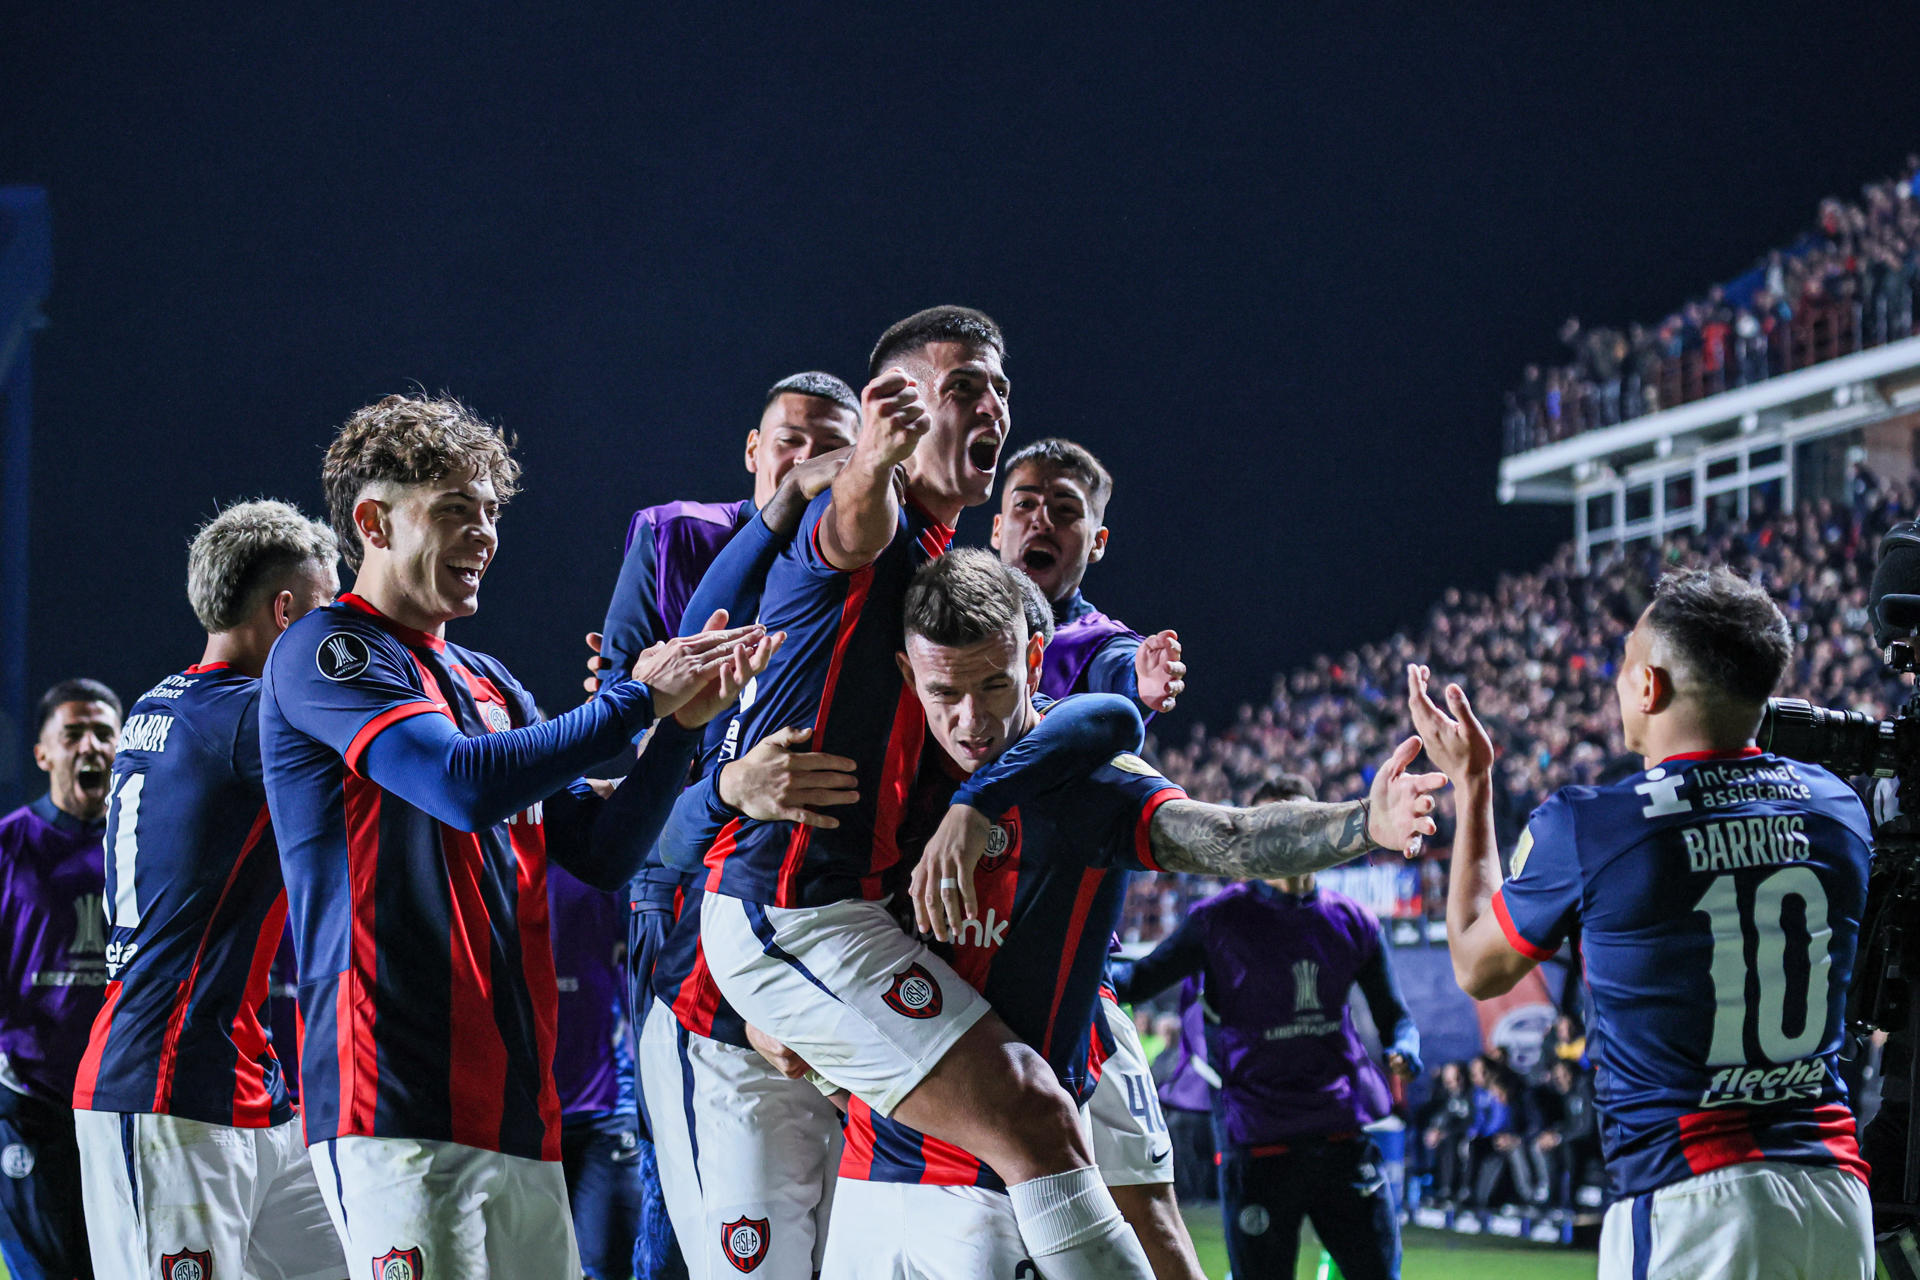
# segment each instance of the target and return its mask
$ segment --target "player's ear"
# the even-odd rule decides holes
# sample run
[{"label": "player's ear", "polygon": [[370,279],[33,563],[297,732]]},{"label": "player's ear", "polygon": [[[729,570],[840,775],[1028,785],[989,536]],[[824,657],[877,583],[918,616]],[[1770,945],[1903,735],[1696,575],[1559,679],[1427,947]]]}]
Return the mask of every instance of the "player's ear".
[{"label": "player's ear", "polygon": [[1664,711],[1674,700],[1675,687],[1670,673],[1666,669],[1649,664],[1643,667],[1643,689],[1641,711],[1650,714]]},{"label": "player's ear", "polygon": [[293,618],[291,611],[294,598],[292,590],[282,590],[275,596],[272,606],[272,617],[276,634],[284,632],[290,625]]},{"label": "player's ear", "polygon": [[1038,690],[1043,670],[1044,660],[1044,652],[1047,641],[1043,634],[1035,633],[1028,638],[1027,655],[1027,685],[1030,693]]},{"label": "player's ear", "polygon": [[990,537],[990,548],[997,552],[1001,549],[1001,540],[1003,517],[1001,513],[996,512],[993,516]]},{"label": "player's ear", "polygon": [[1103,525],[1094,531],[1088,558],[1088,564],[1097,563],[1102,559],[1109,537],[1109,529]]},{"label": "player's ear", "polygon": [[746,438],[744,456],[745,468],[751,474],[758,474],[756,454],[760,433],[758,426],[750,429]]},{"label": "player's ear", "polygon": [[33,746],[33,757],[37,766],[41,771],[50,773],[52,768],[52,761],[46,748],[41,741],[36,740]]},{"label": "player's ear", "polygon": [[915,687],[914,674],[909,659],[904,651],[896,651],[895,657],[897,665],[906,684],[910,689]]},{"label": "player's ear", "polygon": [[389,505],[380,499],[369,496],[356,501],[352,514],[353,524],[365,547],[387,549],[390,545],[388,527]]}]

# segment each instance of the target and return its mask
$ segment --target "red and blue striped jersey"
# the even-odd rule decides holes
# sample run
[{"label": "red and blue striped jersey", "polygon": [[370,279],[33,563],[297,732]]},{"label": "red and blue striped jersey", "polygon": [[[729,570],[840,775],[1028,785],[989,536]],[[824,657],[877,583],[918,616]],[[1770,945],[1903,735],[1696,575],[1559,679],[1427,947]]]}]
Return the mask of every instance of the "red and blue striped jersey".
[{"label": "red and blue striped jersey", "polygon": [[258,722],[260,681],[218,662],[169,676],[131,706],[114,763],[105,837],[108,987],[76,1079],[73,1106],[81,1109],[168,1114],[217,1125],[260,1127],[282,1123],[293,1115],[280,1066],[262,1021],[270,968],[285,925],[286,897],[262,779]]},{"label": "red and blue striped jersey", "polygon": [[736,748],[742,754],[768,734],[791,726],[814,726],[809,749],[856,760],[859,803],[834,809],[840,825],[833,829],[741,818],[727,824],[707,849],[705,890],[784,907],[820,905],[853,897],[877,899],[887,894],[886,876],[900,864],[899,831],[925,736],[925,714],[899,673],[894,656],[902,648],[904,597],[915,570],[947,550],[954,534],[909,499],[902,504],[895,536],[874,562],[848,574],[830,565],[819,546],[819,524],[833,500],[830,489],[811,503],[790,545],[780,552],[767,573],[759,617],[769,631],[786,631],[785,645],[741,697]]},{"label": "red and blue striped jersey", "polygon": [[413,715],[444,715],[469,737],[526,726],[538,719],[531,695],[493,658],[400,625],[351,594],[295,623],[275,644],[262,684],[261,739],[267,792],[280,842],[299,974],[302,1110],[309,1144],[348,1134],[448,1141],[528,1158],[559,1159],[561,1117],[551,1066],[556,1038],[556,977],[549,935],[545,832],[540,804],[477,832],[457,830],[374,782],[360,770],[369,747],[386,727]]},{"label": "red and blue striped jersey", "polygon": [[1871,833],[1863,804],[1842,781],[1817,766],[1751,751],[1741,756],[1677,756],[1606,787],[1565,787],[1533,813],[1492,909],[1511,946],[1530,957],[1545,960],[1577,928],[1593,1016],[1588,1036],[1609,1181],[1615,1197],[1635,1196],[1726,1165],[1765,1160],[1838,1167],[1865,1177],[1838,1062],[1845,1004],[1865,899]]},{"label": "red and blue striped jersey", "polygon": [[[1092,1029],[1112,936],[1120,917],[1130,870],[1157,870],[1149,843],[1150,820],[1162,804],[1186,794],[1136,755],[1122,754],[1093,770],[1017,805],[1000,816],[975,875],[979,918],[965,922],[948,958],[960,977],[979,990],[1016,1035],[1041,1053],[1077,1102],[1090,1098],[1111,1044]],[[856,1101],[848,1111],[840,1176],[865,1180],[1005,1189],[996,1174],[962,1150],[877,1114]],[[926,789],[939,796],[938,770],[931,765],[921,774]],[[930,818],[945,810],[944,797],[924,805]],[[923,812],[922,796],[915,796],[915,812]]]}]

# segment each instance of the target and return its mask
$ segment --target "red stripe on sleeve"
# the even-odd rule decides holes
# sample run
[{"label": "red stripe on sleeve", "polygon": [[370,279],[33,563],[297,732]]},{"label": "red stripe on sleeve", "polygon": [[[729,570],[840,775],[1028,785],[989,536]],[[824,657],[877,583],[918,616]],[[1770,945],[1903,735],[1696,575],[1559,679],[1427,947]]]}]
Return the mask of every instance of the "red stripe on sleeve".
[{"label": "red stripe on sleeve", "polygon": [[1505,904],[1502,891],[1496,890],[1492,900],[1493,913],[1510,946],[1524,956],[1537,962],[1543,962],[1552,958],[1556,950],[1543,948],[1524,937],[1512,919]]},{"label": "red stripe on sleeve", "polygon": [[429,700],[402,704],[381,712],[368,721],[355,735],[343,757],[348,769],[356,774],[360,773],[360,764],[366,750],[379,733],[394,723],[414,716],[444,710]]},{"label": "red stripe on sleeve", "polygon": [[122,991],[122,982],[116,979],[109,982],[106,989],[103,1004],[92,1025],[88,1047],[77,1070],[73,1107],[80,1110],[92,1109],[93,1097],[96,1090],[100,1065],[111,1031],[114,1010]]},{"label": "red stripe on sleeve", "polygon": [[1060,965],[1046,1025],[1046,1031],[1041,1048],[1042,1057],[1051,1060],[1051,1046],[1061,1003],[1076,959],[1080,941],[1093,900],[1104,880],[1105,872],[1101,869],[1089,868],[1083,871],[1081,882],[1063,939]]},{"label": "red stripe on sleeve", "polygon": [[1171,786],[1157,791],[1147,799],[1140,812],[1135,829],[1135,855],[1141,865],[1152,871],[1159,872],[1163,870],[1153,856],[1151,846],[1151,822],[1160,807],[1171,800],[1187,798],[1187,793],[1179,786]]}]

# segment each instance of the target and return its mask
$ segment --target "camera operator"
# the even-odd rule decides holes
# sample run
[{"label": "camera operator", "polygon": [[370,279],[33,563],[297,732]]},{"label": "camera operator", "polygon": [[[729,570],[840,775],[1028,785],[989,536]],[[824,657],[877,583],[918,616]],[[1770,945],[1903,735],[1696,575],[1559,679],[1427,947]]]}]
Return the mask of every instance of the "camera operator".
[{"label": "camera operator", "polygon": [[1458,684],[1445,688],[1446,712],[1432,701],[1426,668],[1409,668],[1410,712],[1429,755],[1460,789],[1448,911],[1448,942],[1459,985],[1478,999],[1504,992],[1580,930],[1594,1037],[1590,1043],[1612,1204],[1603,1222],[1601,1278],[1864,1280],[1873,1273],[1870,1208],[1846,1094],[1837,1072],[1844,1008],[1866,897],[1869,821],[1857,796],[1827,770],[1761,752],[1754,742],[1764,707],[1792,655],[1787,624],[1766,592],[1722,570],[1668,575],[1627,640],[1616,688],[1626,745],[1645,759],[1646,770],[1609,785],[1565,787],[1533,813],[1503,885],[1493,836],[1492,745]]}]

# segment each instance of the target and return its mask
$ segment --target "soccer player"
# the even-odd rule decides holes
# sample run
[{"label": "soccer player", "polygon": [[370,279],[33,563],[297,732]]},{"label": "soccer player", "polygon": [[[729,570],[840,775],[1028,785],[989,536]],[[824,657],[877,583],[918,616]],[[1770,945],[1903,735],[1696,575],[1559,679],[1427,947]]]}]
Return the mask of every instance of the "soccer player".
[{"label": "soccer player", "polygon": [[[1194,906],[1178,929],[1140,960],[1120,966],[1115,991],[1122,1000],[1145,1000],[1197,973],[1206,1012],[1207,1059],[1219,1075],[1214,1105],[1222,1140],[1219,1186],[1231,1270],[1248,1279],[1294,1276],[1303,1217],[1349,1280],[1388,1280],[1399,1275],[1401,1237],[1380,1149],[1363,1130],[1392,1109],[1387,1083],[1359,1039],[1348,1004],[1349,990],[1359,987],[1385,1043],[1388,1069],[1405,1080],[1420,1071],[1419,1033],[1399,991],[1380,924],[1362,904],[1317,885],[1311,873],[1233,885]],[[1261,787],[1255,804],[1312,802],[1312,784],[1291,774]],[[1262,974],[1287,974],[1291,981],[1261,981]]]},{"label": "soccer player", "polygon": [[198,531],[188,553],[187,595],[208,638],[197,663],[167,677],[133,704],[115,758],[107,827],[108,987],[73,1091],[92,1257],[99,1276],[271,1274],[294,1280],[343,1276],[348,1272],[287,1097],[280,1063],[259,1016],[268,996],[269,969],[285,926],[285,889],[262,781],[258,722],[260,676],[273,643],[290,624],[338,594],[333,532],[284,503],[262,500],[231,505]]},{"label": "soccer player", "polygon": [[1169,629],[1147,638],[1096,609],[1079,590],[1088,568],[1104,557],[1110,536],[1104,517],[1114,489],[1111,475],[1090,451],[1070,441],[1049,437],[1025,446],[1006,458],[1001,509],[994,518],[990,543],[1004,562],[1028,574],[1051,603],[1056,630],[1046,649],[1041,692],[1056,699],[1077,692],[1108,692],[1134,698],[1148,714],[1171,710],[1185,687],[1186,668],[1177,634]]},{"label": "soccer player", "polygon": [[[1177,634],[1169,629],[1147,639],[1094,608],[1079,590],[1089,566],[1103,557],[1110,537],[1104,518],[1114,490],[1111,475],[1090,451],[1070,441],[1050,437],[1023,447],[1005,460],[1001,510],[995,515],[991,543],[1004,562],[1026,573],[1050,603],[1055,627],[1044,651],[1041,692],[1056,699],[1077,692],[1110,692],[1135,699],[1147,715],[1172,709],[1185,687],[1186,670]],[[1133,1023],[1105,991],[1095,1030],[1106,1062],[1088,1109],[1095,1160],[1122,1213],[1139,1236],[1158,1280],[1200,1280],[1197,1258],[1174,1195],[1173,1146],[1153,1092],[1151,1070]]]},{"label": "soccer player", "polygon": [[1448,906],[1448,941],[1460,986],[1478,999],[1504,992],[1577,930],[1581,933],[1597,1097],[1612,1204],[1602,1225],[1601,1277],[1868,1277],[1874,1272],[1866,1174],[1837,1060],[1869,864],[1869,820],[1856,794],[1822,768],[1762,753],[1753,744],[1765,702],[1792,656],[1789,628],[1765,590],[1723,571],[1687,571],[1665,577],[1628,638],[1615,685],[1627,748],[1645,757],[1646,770],[1610,785],[1565,787],[1533,813],[1502,885],[1493,830],[1492,745],[1459,685],[1447,685],[1445,711],[1433,702],[1427,668],[1409,667],[1410,712],[1431,757],[1460,791]]},{"label": "soccer player", "polygon": [[[629,547],[608,611],[590,686],[621,656],[679,633],[689,600],[712,570],[719,576],[706,592],[737,618],[757,612],[770,551],[790,540],[806,504],[830,483],[839,465],[834,453],[852,442],[860,424],[858,399],[844,381],[812,371],[783,378],[769,390],[759,426],[748,435],[746,464],[755,481],[753,499],[733,504],[671,503],[637,512],[629,536]],[[779,1188],[781,1206],[796,1215],[780,1232],[783,1246],[802,1235],[832,1187],[828,1154],[839,1135],[836,1121],[814,1090],[782,1080],[778,1085],[798,1108],[780,1123],[729,1126],[739,1142],[724,1149],[719,1132],[705,1134],[706,1176],[711,1182],[724,1169],[742,1170],[753,1184]],[[677,992],[690,974],[698,932],[698,889],[688,872],[667,868],[653,849],[631,886],[628,934],[628,986],[638,1042],[654,1000],[654,969],[677,925],[687,941],[684,973],[669,975],[667,986]],[[710,1015],[689,1016],[689,1034],[706,1037],[690,1049],[687,1073],[729,1062],[753,1077],[765,1068],[748,1047],[744,1029],[715,994]],[[657,1176],[649,1187],[646,1228],[635,1248],[634,1272],[645,1280],[683,1268]],[[777,771],[804,770],[830,760],[794,749],[804,738],[790,734],[787,749],[768,762]],[[701,771],[731,759],[724,719],[715,721],[703,746]],[[644,1086],[639,1097],[647,1143],[653,1144],[653,1119]],[[761,1199],[748,1187],[727,1198],[752,1208]],[[674,1063],[671,1098],[677,1111],[683,1066]],[[716,558],[733,546],[735,567],[715,571]],[[692,1235],[700,1251],[713,1248],[710,1231]],[[742,1087],[741,1071],[733,1071],[725,1088]],[[784,1216],[778,1208],[766,1215],[772,1224]],[[676,1154],[667,1153],[663,1165],[675,1167]]]},{"label": "soccer player", "polygon": [[[610,891],[627,882],[682,784],[702,727],[778,647],[758,626],[715,631],[645,650],[625,681],[570,712],[540,723],[532,699],[497,660],[447,641],[446,623],[477,611],[479,584],[499,548],[498,513],[519,482],[507,439],[454,401],[393,395],[352,415],[329,446],[323,484],[345,559],[358,571],[353,591],[295,623],[274,647],[263,678],[261,735],[267,794],[285,871],[301,985],[303,1115],[315,1169],[350,1266],[386,1276],[576,1275],[580,1271],[562,1172],[559,1104],[552,1074],[556,992],[545,880],[548,853],[586,883]],[[569,786],[583,767],[610,756],[650,724],[655,728],[636,768],[603,806]]]},{"label": "soccer player", "polygon": [[[914,880],[917,923],[952,947],[953,968],[1020,1037],[1016,1053],[1035,1055],[1073,1100],[1085,1101],[1102,1069],[1088,1045],[1110,937],[1121,909],[1129,870],[1179,869],[1238,875],[1330,866],[1368,848],[1364,804],[1242,811],[1195,803],[1134,754],[1141,728],[1130,702],[1105,694],[1055,703],[1042,722],[1035,704],[1044,639],[1029,633],[1022,602],[1032,583],[984,551],[953,552],[916,573],[906,604],[904,670],[942,750],[962,775]],[[1002,1177],[961,1149],[885,1116],[857,1096],[849,1104],[848,1140],[825,1274],[861,1277],[1017,1275],[1022,1262],[1054,1274],[1026,1245]],[[1410,740],[1380,774],[1378,820],[1404,838],[1424,828],[1438,776],[1416,781],[1401,772],[1418,745]],[[1036,754],[1043,739],[1099,726],[1117,712],[1127,733],[1106,739],[1093,768],[1068,769],[1073,753]],[[938,885],[948,876],[966,883],[965,910]],[[923,970],[902,983],[896,999],[912,1007],[908,984],[936,980]]]},{"label": "soccer player", "polygon": [[48,776],[48,792],[0,821],[0,969],[0,1258],[16,1280],[59,1280],[92,1275],[80,1196],[80,1165],[71,1106],[74,1079],[106,983],[103,832],[111,769],[121,727],[122,705],[111,689],[94,679],[73,679],[52,686],[39,701],[34,761]]}]

